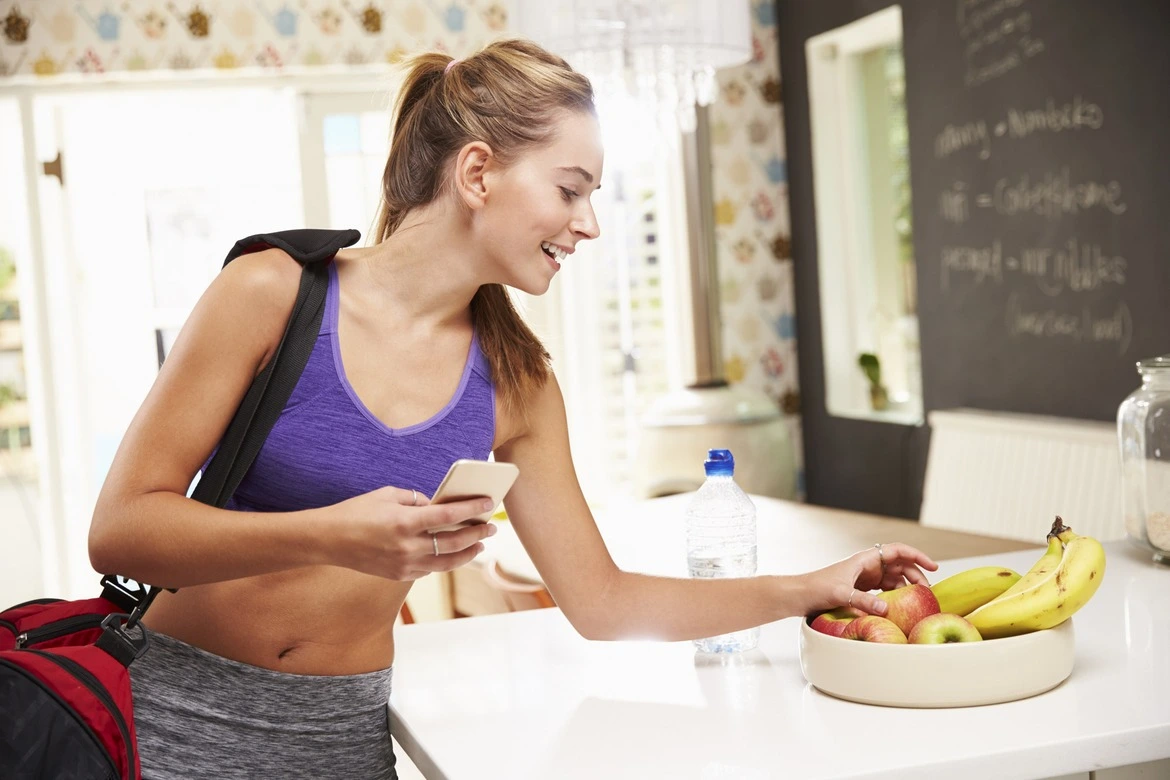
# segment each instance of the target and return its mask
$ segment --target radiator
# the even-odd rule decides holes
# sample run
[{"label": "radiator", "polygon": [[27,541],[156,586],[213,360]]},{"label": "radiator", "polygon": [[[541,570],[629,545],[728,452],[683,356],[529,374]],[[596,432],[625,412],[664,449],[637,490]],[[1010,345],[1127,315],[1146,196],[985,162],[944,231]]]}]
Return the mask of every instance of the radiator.
[{"label": "radiator", "polygon": [[1041,543],[1057,514],[1077,533],[1089,534],[1103,541],[1122,539],[1125,535],[1121,501],[1121,467],[1115,426],[1110,423],[960,409],[928,413],[931,436],[920,521],[924,525]]}]

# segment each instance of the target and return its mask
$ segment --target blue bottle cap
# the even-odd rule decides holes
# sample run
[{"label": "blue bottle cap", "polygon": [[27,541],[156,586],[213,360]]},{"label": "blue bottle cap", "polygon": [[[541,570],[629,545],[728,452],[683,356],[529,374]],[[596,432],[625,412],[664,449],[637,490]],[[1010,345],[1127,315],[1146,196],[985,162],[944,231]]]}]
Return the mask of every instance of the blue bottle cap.
[{"label": "blue bottle cap", "polygon": [[730,450],[722,449],[709,449],[707,459],[704,464],[705,470],[707,476],[733,476],[734,472],[734,458]]}]

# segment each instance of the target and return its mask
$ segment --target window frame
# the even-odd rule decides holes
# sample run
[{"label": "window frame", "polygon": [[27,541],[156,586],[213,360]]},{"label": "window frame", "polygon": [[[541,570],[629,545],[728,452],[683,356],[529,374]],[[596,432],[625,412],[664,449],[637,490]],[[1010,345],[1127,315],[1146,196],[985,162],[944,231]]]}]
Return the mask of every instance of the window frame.
[{"label": "window frame", "polygon": [[857,362],[861,352],[879,353],[879,331],[868,319],[882,301],[881,291],[898,282],[878,257],[872,219],[877,198],[870,163],[871,134],[867,130],[866,94],[861,62],[867,54],[902,42],[901,6],[894,5],[806,41],[814,194],[826,408],[828,415],[918,426],[923,420],[917,350],[906,356],[912,362],[910,399],[902,407],[879,411],[872,408],[866,380]]}]

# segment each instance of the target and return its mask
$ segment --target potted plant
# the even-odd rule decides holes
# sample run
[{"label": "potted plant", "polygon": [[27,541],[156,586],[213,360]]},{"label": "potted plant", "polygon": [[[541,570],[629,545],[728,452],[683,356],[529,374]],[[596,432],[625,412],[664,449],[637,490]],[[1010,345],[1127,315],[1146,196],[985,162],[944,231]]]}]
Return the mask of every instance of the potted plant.
[{"label": "potted plant", "polygon": [[878,412],[888,409],[889,402],[887,388],[881,383],[881,374],[880,359],[873,353],[863,353],[859,356],[858,363],[869,382],[869,390],[871,407]]}]

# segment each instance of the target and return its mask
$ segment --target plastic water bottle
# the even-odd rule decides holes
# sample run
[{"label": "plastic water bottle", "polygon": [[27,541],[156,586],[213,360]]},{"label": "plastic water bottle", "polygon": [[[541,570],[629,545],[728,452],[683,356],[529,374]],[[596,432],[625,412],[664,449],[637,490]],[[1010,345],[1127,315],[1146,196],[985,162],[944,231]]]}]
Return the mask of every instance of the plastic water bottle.
[{"label": "plastic water bottle", "polygon": [[[691,501],[686,511],[687,556],[690,576],[696,578],[733,578],[754,576],[757,569],[757,544],[756,509],[750,498],[734,481],[734,457],[728,449],[711,449],[705,462],[706,480]],[[759,627],[694,641],[700,651],[708,653],[730,653],[751,650],[758,645]]]}]

